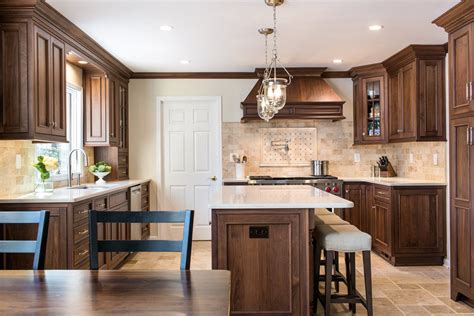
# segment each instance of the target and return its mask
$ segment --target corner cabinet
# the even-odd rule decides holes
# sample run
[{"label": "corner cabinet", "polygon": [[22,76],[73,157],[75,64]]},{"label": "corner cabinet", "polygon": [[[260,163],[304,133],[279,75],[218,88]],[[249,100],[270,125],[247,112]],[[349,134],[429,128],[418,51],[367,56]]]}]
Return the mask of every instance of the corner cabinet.
[{"label": "corner cabinet", "polygon": [[386,109],[387,99],[387,73],[381,64],[372,65],[352,68],[351,75],[353,79],[354,97],[354,144],[387,143],[386,131],[387,127]]},{"label": "corner cabinet", "polygon": [[445,59],[447,50],[445,45],[410,45],[382,63],[388,72],[389,88],[388,110],[389,124],[389,133],[388,137],[390,142],[411,141],[446,141],[445,122]]},{"label": "corner cabinet", "polygon": [[6,18],[4,23],[0,23],[0,58],[0,65],[4,79],[0,84],[2,95],[0,102],[0,139],[27,139],[52,142],[67,142],[66,135],[66,94],[65,43],[61,40],[38,25],[21,22],[7,22]]},{"label": "corner cabinet", "polygon": [[392,187],[375,184],[357,182],[359,183],[344,183],[345,198],[354,202],[353,213],[347,211],[343,213],[343,218],[360,229],[372,235],[372,250],[394,265],[399,266],[422,265],[442,265],[446,252],[446,223],[445,198],[446,194],[444,186],[438,186],[420,187],[416,186],[402,187]]}]

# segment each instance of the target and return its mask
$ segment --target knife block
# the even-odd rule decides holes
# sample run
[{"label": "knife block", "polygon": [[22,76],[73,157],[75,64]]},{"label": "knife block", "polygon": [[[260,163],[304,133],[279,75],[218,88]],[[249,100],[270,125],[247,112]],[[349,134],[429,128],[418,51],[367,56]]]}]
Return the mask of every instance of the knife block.
[{"label": "knife block", "polygon": [[388,162],[387,169],[387,171],[384,171],[380,170],[380,176],[383,177],[396,177],[397,175],[397,174],[394,169],[390,162]]}]

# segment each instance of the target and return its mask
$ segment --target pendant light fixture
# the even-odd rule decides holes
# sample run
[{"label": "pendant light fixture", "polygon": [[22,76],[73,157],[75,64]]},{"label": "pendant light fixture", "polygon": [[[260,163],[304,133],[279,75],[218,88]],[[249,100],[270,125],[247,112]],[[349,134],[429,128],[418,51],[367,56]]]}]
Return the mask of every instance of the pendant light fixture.
[{"label": "pendant light fixture", "polygon": [[[272,108],[267,101],[263,93],[263,82],[259,89],[257,97],[256,96],[257,102],[257,112],[260,118],[268,122],[269,120],[273,118],[277,111]],[[263,77],[264,79],[268,78],[268,35],[273,34],[273,29],[269,28],[262,28],[257,31],[261,34],[265,36],[265,69]]]},{"label": "pendant light fixture", "polygon": [[[266,66],[262,83],[263,90],[262,93],[268,108],[272,110],[275,114],[285,106],[286,102],[286,87],[291,84],[292,75],[287,70],[281,63],[278,56],[277,37],[277,28],[276,7],[283,4],[285,0],[265,0],[265,3],[273,8],[273,46],[271,63]],[[278,67],[281,67],[287,75],[288,79],[279,77],[277,77],[277,71]]]}]

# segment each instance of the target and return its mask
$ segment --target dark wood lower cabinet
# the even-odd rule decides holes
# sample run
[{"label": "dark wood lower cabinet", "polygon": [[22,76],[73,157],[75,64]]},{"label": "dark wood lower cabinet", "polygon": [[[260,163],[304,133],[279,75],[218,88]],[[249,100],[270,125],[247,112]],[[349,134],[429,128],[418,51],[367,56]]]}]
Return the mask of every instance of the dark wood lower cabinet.
[{"label": "dark wood lower cabinet", "polygon": [[[89,237],[88,214],[89,210],[94,209],[100,211],[129,211],[129,188],[117,192],[72,204],[0,204],[0,211],[26,211],[47,210],[51,212],[46,252],[46,269],[89,269]],[[0,239],[11,240],[36,239],[37,225],[12,225],[0,225]],[[33,254],[6,254],[0,256],[0,269],[31,269],[33,260]],[[106,226],[99,224],[98,229],[99,239],[113,239],[130,240],[130,224],[117,223]],[[129,253],[100,253],[99,258],[100,269],[114,269],[120,266],[126,259]],[[149,184],[145,182],[142,186],[149,192]]]},{"label": "dark wood lower cabinet", "polygon": [[312,249],[311,238],[314,225],[314,217],[313,210],[304,209],[288,210],[212,210],[212,269],[230,270],[232,274],[231,291],[231,313],[246,315],[310,315],[310,311],[312,287]]},{"label": "dark wood lower cabinet", "polygon": [[348,183],[344,185],[345,198],[354,202],[354,208],[343,211],[344,219],[362,230],[371,234],[373,251],[377,253],[394,265],[442,265],[446,254],[446,192],[444,186],[410,187],[393,187],[363,183]]}]

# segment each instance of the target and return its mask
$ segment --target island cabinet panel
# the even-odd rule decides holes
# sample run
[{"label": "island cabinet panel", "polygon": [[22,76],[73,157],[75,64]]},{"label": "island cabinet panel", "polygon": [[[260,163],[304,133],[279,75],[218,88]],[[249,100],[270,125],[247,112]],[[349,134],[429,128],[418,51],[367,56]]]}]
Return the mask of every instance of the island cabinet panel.
[{"label": "island cabinet panel", "polygon": [[391,208],[390,204],[383,201],[374,199],[374,203],[371,210],[372,228],[372,246],[374,250],[382,256],[388,259],[392,256],[392,250],[391,219],[392,221],[391,212]]},{"label": "island cabinet panel", "polygon": [[[48,234],[48,238],[45,259],[45,269],[68,269],[67,240],[63,237],[67,235],[67,205],[49,205],[41,204],[39,205],[1,205],[0,210],[17,211],[31,211],[46,210],[50,211],[50,220]],[[4,235],[1,237],[6,240],[35,240],[37,236],[37,224],[9,224],[4,226]],[[5,254],[3,265],[4,269],[31,269],[33,264],[33,254]]]},{"label": "island cabinet panel", "polygon": [[213,246],[212,251],[213,255],[212,262],[213,269],[230,270],[232,274],[231,299],[231,313],[247,315],[266,315],[270,314],[299,315],[310,315],[312,284],[307,282],[312,279],[312,253],[311,238],[314,221],[314,215],[312,210],[266,210],[213,210],[212,221]]}]

